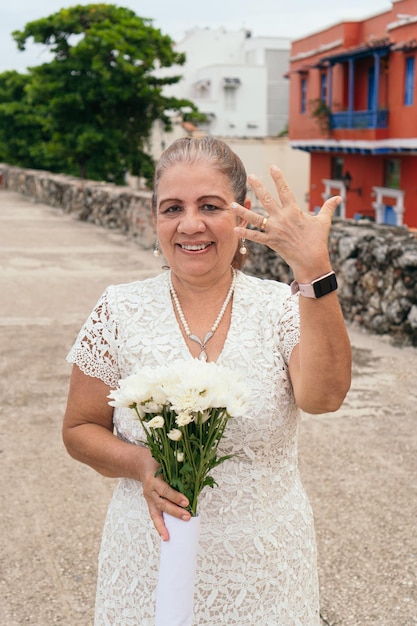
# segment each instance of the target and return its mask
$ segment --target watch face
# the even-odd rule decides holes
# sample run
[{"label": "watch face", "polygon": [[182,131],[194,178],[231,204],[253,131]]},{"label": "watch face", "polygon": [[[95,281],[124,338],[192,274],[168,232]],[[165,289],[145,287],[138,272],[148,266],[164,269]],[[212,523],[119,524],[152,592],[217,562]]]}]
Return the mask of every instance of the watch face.
[{"label": "watch face", "polygon": [[337,289],[337,282],[335,274],[331,274],[312,283],[316,299],[319,298]]}]

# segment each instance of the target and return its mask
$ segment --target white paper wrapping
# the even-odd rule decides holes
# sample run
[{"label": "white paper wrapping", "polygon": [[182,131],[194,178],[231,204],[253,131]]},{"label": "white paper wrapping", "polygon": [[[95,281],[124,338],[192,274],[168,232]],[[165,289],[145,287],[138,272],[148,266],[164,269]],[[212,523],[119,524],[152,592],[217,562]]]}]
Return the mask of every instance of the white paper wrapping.
[{"label": "white paper wrapping", "polygon": [[170,538],[167,542],[161,541],[161,546],[156,606],[156,615],[155,626],[192,626],[194,589],[197,553],[200,530],[200,517],[192,517],[187,523],[164,513],[165,524],[169,532]]}]

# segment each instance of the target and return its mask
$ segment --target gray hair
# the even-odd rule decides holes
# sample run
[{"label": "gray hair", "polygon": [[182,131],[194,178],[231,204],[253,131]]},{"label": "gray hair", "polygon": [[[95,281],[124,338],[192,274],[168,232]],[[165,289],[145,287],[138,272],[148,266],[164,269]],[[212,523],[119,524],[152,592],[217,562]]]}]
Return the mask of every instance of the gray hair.
[{"label": "gray hair", "polygon": [[186,137],[176,140],[163,152],[156,166],[154,176],[153,185],[152,210],[156,214],[157,205],[158,185],[163,172],[170,167],[179,163],[193,164],[197,162],[206,161],[215,167],[229,179],[235,197],[235,201],[242,205],[247,195],[247,175],[241,160],[225,142],[210,136],[205,136],[201,138]]}]

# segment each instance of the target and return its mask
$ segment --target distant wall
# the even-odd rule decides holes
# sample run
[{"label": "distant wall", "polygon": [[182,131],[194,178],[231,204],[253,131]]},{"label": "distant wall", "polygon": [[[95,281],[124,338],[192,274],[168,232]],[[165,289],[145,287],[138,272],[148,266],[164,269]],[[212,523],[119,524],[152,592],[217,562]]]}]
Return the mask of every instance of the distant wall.
[{"label": "distant wall", "polygon": [[[270,165],[276,165],[281,169],[289,186],[293,193],[299,206],[303,211],[307,211],[309,207],[310,169],[311,155],[304,151],[293,149],[290,145],[287,137],[268,137],[256,139],[224,137],[224,141],[239,155],[248,173],[256,174],[270,193],[276,196],[276,189],[270,173]],[[250,196],[254,207],[260,204],[254,193],[250,190]]]},{"label": "distant wall", "polygon": [[[370,222],[334,219],[329,244],[332,263],[338,278],[340,300],[346,320],[355,322],[367,330],[377,334],[387,334],[397,343],[417,346],[417,240],[414,234],[405,228],[377,225]],[[73,214],[78,219],[115,229],[136,239],[140,247],[149,248],[154,244],[155,234],[150,207],[151,193],[147,191],[135,191],[130,188],[82,180],[63,175],[57,175],[41,171],[27,170],[0,164],[0,173],[3,188],[15,191],[36,201],[60,208],[65,212]],[[270,249],[252,244],[247,268],[248,272],[258,276],[290,282],[291,274],[286,263]]]},{"label": "distant wall", "polygon": [[[366,221],[359,221],[334,219],[330,235],[329,246],[332,264],[337,276],[339,287],[338,293],[345,319],[356,323],[373,333],[390,335],[395,343],[417,346],[417,240],[415,235],[405,228],[379,225]],[[292,279],[288,265],[270,249],[252,245],[251,252],[252,259],[247,268],[251,273],[268,278],[276,278],[289,283]]]},{"label": "distant wall", "polygon": [[151,209],[151,192],[145,190],[137,191],[129,187],[122,187],[107,183],[79,179],[74,177],[37,170],[27,170],[0,163],[0,179],[4,188],[17,192],[37,202],[41,202],[54,207],[61,208],[64,212],[73,214],[77,219],[120,231],[138,240],[141,246],[145,248],[151,248],[155,241],[155,229],[152,218]]}]

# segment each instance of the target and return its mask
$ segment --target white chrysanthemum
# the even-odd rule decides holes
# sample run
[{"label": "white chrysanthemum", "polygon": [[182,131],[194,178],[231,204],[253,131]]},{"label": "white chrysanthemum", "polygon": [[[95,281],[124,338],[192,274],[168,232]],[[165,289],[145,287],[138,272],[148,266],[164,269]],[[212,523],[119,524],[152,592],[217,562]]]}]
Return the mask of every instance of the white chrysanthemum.
[{"label": "white chrysanthemum", "polygon": [[177,441],[181,440],[182,436],[182,432],[178,429],[174,429],[176,428],[172,429],[167,433],[167,437],[171,440],[173,441]]},{"label": "white chrysanthemum", "polygon": [[[176,371],[178,375],[177,381],[172,385],[167,393],[170,402],[174,410],[178,412],[186,410],[194,412],[202,412],[211,407],[220,405],[213,403],[213,398],[217,397],[217,392],[222,383],[218,375],[216,363],[207,363],[196,359],[178,364]],[[221,393],[222,399],[225,393]]]},{"label": "white chrysanthemum", "polygon": [[204,424],[211,416],[211,411],[207,410],[203,412],[202,412],[199,417],[199,423]]},{"label": "white chrysanthemum", "polygon": [[[244,416],[248,411],[246,404],[248,399],[247,383],[236,371],[225,368],[215,363],[191,359],[185,361],[170,363],[169,367],[141,368],[132,375],[119,382],[118,388],[110,393],[110,405],[131,408],[144,426],[146,438],[146,444],[161,467],[162,474],[168,483],[178,485],[178,475],[184,472],[192,488],[192,502],[190,506],[194,516],[197,512],[197,499],[201,491],[210,481],[208,472],[217,465],[228,459],[230,455],[220,456],[218,445],[229,417]],[[173,453],[178,463],[183,463],[185,459],[184,449],[192,448],[197,461],[182,466],[180,470],[176,464],[177,477],[172,475]],[[201,438],[193,449],[196,438],[193,428],[186,427],[197,419],[202,426],[196,429]],[[175,425],[172,423],[172,410],[175,414]],[[204,467],[205,471],[201,473],[198,467]],[[167,414],[167,424],[162,414]],[[178,450],[178,441],[183,450]],[[217,438],[213,430],[218,429]],[[205,424],[212,417],[212,422]]]},{"label": "white chrysanthemum", "polygon": [[159,413],[161,412],[164,405],[163,404],[159,404],[152,399],[141,404],[140,409],[146,414],[154,414]]},{"label": "white chrysanthemum", "polygon": [[163,428],[165,421],[162,415],[157,415],[147,422],[146,421],[146,425],[150,428],[156,429],[159,428]]},{"label": "white chrysanthemum", "polygon": [[109,395],[111,406],[129,407],[136,403],[139,414],[143,417],[148,413],[158,413],[162,411],[162,407],[170,404],[175,412],[179,414],[186,413],[180,420],[182,426],[192,421],[190,414],[199,412],[203,414],[210,408],[226,408],[231,416],[242,415],[248,398],[246,386],[242,381],[236,371],[220,366],[216,363],[191,359],[187,361],[174,362],[170,367],[163,366],[155,368],[143,367],[136,373],[119,382],[119,388],[113,391]]},{"label": "white chrysanthemum", "polygon": [[176,424],[180,427],[185,426],[186,426],[192,422],[194,421],[194,414],[187,411],[180,411],[175,419]]},{"label": "white chrysanthemum", "polygon": [[141,405],[145,405],[150,402],[153,406],[162,406],[167,403],[166,396],[156,376],[152,372],[151,368],[145,368],[137,373],[120,380],[117,389],[110,392],[109,396],[112,400],[109,404],[116,407],[128,407],[134,404]]},{"label": "white chrysanthemum", "polygon": [[141,377],[136,375],[133,375],[119,381],[117,389],[111,391],[108,397],[111,398],[110,405],[116,407],[128,407],[138,402],[142,401],[144,395],[149,398],[148,392],[149,393],[147,386],[144,386]]}]

